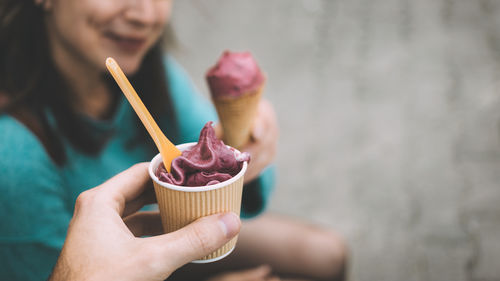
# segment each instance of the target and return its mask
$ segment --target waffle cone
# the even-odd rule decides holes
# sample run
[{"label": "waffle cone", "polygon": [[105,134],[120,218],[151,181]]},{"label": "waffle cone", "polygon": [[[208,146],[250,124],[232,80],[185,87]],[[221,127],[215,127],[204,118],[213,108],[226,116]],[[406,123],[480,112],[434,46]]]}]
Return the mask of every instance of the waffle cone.
[{"label": "waffle cone", "polygon": [[257,111],[257,107],[263,91],[264,83],[260,88],[252,92],[246,93],[237,98],[212,98],[217,111],[224,133],[223,137],[224,143],[237,149],[239,149],[249,140],[254,119]]}]

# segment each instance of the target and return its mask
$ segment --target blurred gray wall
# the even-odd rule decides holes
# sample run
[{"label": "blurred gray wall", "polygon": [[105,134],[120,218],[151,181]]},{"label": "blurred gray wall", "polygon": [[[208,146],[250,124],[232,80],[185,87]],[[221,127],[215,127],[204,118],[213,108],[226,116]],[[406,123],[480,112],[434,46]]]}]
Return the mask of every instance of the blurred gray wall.
[{"label": "blurred gray wall", "polygon": [[353,255],[350,270],[352,280],[500,280],[500,1],[473,0],[230,0],[178,0],[174,2],[173,25],[177,33],[180,47],[174,54],[191,75],[201,91],[209,96],[203,76],[207,68],[215,63],[223,50],[251,50],[268,76],[265,96],[275,104],[281,130],[277,166],[279,171],[278,186],[271,204],[271,211],[297,216],[335,229],[348,239]]}]

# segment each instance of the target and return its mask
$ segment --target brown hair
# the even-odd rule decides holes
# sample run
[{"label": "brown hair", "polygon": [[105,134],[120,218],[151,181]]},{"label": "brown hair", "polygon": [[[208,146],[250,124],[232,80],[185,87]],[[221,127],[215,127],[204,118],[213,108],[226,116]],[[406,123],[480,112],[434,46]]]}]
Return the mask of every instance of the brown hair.
[{"label": "brown hair", "polygon": [[[39,139],[54,162],[62,166],[67,158],[62,144],[64,137],[78,150],[86,154],[95,155],[101,150],[109,137],[96,139],[86,124],[70,106],[71,90],[55,67],[49,51],[46,32],[43,20],[43,9],[34,4],[34,0],[1,0],[0,5],[0,114],[8,113],[27,126]],[[163,64],[163,40],[160,41],[146,54],[138,71],[130,78],[131,82],[141,95],[142,100],[154,116],[166,115],[176,124],[168,89],[165,68]],[[154,147],[141,123],[138,136],[131,145],[147,142],[153,151]],[[110,91],[119,95],[119,89],[107,74]],[[47,118],[47,109],[52,113],[54,125]],[[176,138],[177,127],[173,126],[173,134],[168,138]]]}]

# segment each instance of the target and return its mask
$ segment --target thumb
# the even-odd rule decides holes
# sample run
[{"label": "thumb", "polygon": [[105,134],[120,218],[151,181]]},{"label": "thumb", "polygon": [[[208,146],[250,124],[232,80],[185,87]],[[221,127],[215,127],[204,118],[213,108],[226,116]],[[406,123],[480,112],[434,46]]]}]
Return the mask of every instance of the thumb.
[{"label": "thumb", "polygon": [[149,238],[149,239],[160,240],[152,242],[159,247],[161,258],[164,262],[169,264],[172,271],[193,260],[198,259],[211,253],[225,244],[238,234],[241,226],[241,221],[235,213],[229,212],[227,213],[213,215],[201,218],[183,228],[171,233]]}]

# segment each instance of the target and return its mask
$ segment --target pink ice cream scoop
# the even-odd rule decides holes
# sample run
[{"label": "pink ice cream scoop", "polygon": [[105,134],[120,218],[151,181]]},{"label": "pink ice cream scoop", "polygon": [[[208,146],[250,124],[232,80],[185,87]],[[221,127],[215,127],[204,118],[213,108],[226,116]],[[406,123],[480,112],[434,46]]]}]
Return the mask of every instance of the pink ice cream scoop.
[{"label": "pink ice cream scoop", "polygon": [[214,98],[223,97],[238,97],[246,93],[255,91],[261,86],[265,79],[265,78],[256,62],[250,52],[235,52],[225,51],[215,66],[209,69],[206,75],[206,77],[211,93]]},{"label": "pink ice cream scoop", "polygon": [[250,155],[247,153],[241,153],[233,148],[229,148],[220,140],[216,138],[214,130],[212,126],[212,122],[208,122],[201,131],[198,143],[189,149],[182,152],[182,155],[176,158],[172,162],[171,173],[168,173],[162,164],[157,168],[156,175],[159,180],[168,183],[181,186],[203,186],[215,184],[228,180],[240,172],[244,162],[250,160]]}]

